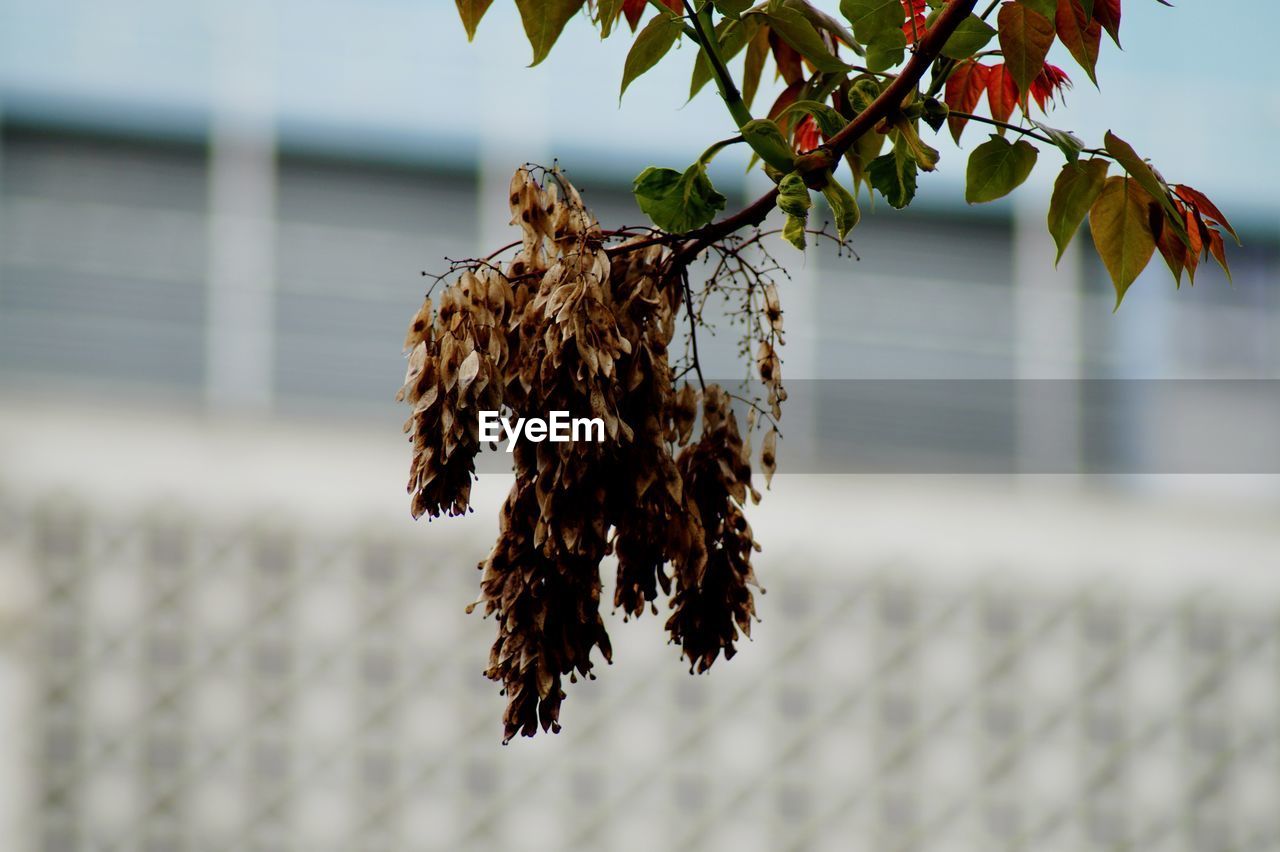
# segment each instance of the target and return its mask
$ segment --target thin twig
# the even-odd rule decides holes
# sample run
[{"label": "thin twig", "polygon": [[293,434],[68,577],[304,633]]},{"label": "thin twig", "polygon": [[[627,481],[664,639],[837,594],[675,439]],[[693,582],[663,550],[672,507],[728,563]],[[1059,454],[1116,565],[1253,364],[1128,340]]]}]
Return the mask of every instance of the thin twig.
[{"label": "thin twig", "polygon": [[680,272],[681,286],[683,290],[687,314],[689,322],[692,365],[697,376],[701,390],[705,393],[706,389],[706,384],[701,367],[697,344],[697,316],[694,312],[691,287],[689,283],[687,267],[681,267]]}]

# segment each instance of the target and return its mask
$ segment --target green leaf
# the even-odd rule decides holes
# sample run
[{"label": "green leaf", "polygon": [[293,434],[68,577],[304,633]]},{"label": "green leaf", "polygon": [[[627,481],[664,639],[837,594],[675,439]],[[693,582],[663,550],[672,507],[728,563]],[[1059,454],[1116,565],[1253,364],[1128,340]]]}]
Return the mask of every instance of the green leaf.
[{"label": "green leaf", "polygon": [[923,142],[918,133],[918,120],[898,119],[894,124],[894,128],[891,132],[898,144],[905,145],[909,150],[918,167],[923,171],[930,172],[935,170],[940,156],[939,152],[935,149]]},{"label": "green leaf", "polygon": [[533,50],[533,60],[530,67],[535,66],[545,59],[559,37],[568,21],[584,6],[586,0],[515,0],[528,39]]},{"label": "green leaf", "polygon": [[1102,191],[1109,165],[1105,159],[1094,158],[1080,162],[1069,162],[1063,168],[1055,182],[1048,213],[1048,228],[1055,241],[1057,248],[1056,264],[1061,258],[1090,209]]},{"label": "green leaf", "polygon": [[1156,239],[1151,227],[1153,199],[1133,178],[1115,176],[1107,179],[1100,194],[1092,206],[1089,215],[1090,230],[1096,247],[1111,278],[1117,295],[1116,304],[1117,310],[1129,287],[1147,265],[1155,251]]},{"label": "green leaf", "polygon": [[988,202],[1004,197],[1024,182],[1030,174],[1038,158],[1038,151],[1023,139],[1013,143],[994,133],[990,139],[974,150],[968,162],[966,181],[966,201],[971,204]]},{"label": "green leaf", "polygon": [[874,72],[882,72],[894,67],[903,61],[906,45],[906,37],[902,30],[885,30],[878,34],[867,44],[865,60],[867,69]]},{"label": "green leaf", "polygon": [[790,105],[779,115],[779,119],[787,116],[794,112],[813,116],[819,129],[825,136],[829,137],[834,135],[844,128],[847,123],[845,119],[830,105],[813,100],[798,100]]},{"label": "green leaf", "polygon": [[829,177],[821,192],[832,210],[839,239],[843,242],[847,235],[860,222],[860,211],[856,199],[841,185],[833,177]]},{"label": "green leaf", "polygon": [[819,71],[834,72],[844,72],[848,67],[830,52],[815,27],[804,14],[790,7],[780,0],[771,0],[765,8],[750,14],[763,17],[775,33],[814,65]]},{"label": "green leaf", "polygon": [[744,12],[753,5],[753,0],[714,0],[713,4],[716,10],[728,18],[733,19],[737,19]]},{"label": "green leaf", "polygon": [[1051,20],[1036,10],[1021,3],[1003,3],[997,17],[1000,48],[1004,54],[1006,71],[1011,75],[1018,89],[1020,99],[1025,98],[1032,81],[1041,73],[1049,50],[1055,38],[1055,27]]},{"label": "green leaf", "polygon": [[778,0],[790,8],[799,12],[818,30],[825,30],[837,41],[854,48],[856,40],[853,34],[841,21],[815,6],[807,0]]},{"label": "green leaf", "polygon": [[713,186],[702,163],[696,163],[681,173],[668,168],[647,167],[634,181],[633,193],[641,209],[659,228],[672,233],[684,233],[706,225],[725,207],[726,199]]},{"label": "green leaf", "polygon": [[639,32],[626,58],[619,97],[620,101],[630,82],[656,65],[674,44],[683,31],[683,21],[677,16],[659,14],[651,19],[647,25]]},{"label": "green leaf", "polygon": [[845,18],[850,21],[858,41],[867,44],[878,34],[885,31],[896,29],[900,31],[905,19],[905,11],[900,0],[841,0],[840,9]]},{"label": "green leaf", "polygon": [[480,21],[491,4],[493,0],[455,0],[457,8],[469,41],[473,39],[478,25]]},{"label": "green leaf", "polygon": [[958,61],[966,59],[984,48],[996,34],[996,30],[976,15],[970,14],[957,28],[941,49],[942,55]]},{"label": "green leaf", "polygon": [[[724,17],[714,30],[719,44],[722,58],[726,64],[737,55],[754,35],[759,25],[754,17],[741,21]],[[705,51],[700,50],[695,58],[689,96],[691,100],[705,84],[712,79],[713,69]]]},{"label": "green leaf", "polygon": [[898,209],[907,207],[914,197],[916,190],[917,164],[907,148],[900,143],[895,145],[892,151],[873,160],[867,170],[870,184],[883,195],[891,206]]},{"label": "green leaf", "polygon": [[[880,155],[886,136],[877,132],[870,132],[861,135],[846,153],[846,158],[853,176],[855,191],[859,190],[866,178],[866,171],[873,160]],[[851,109],[856,113],[864,112],[881,92],[880,85],[871,77],[861,77],[850,86],[846,96]]]},{"label": "green leaf", "polygon": [[1031,119],[1031,123],[1042,132],[1046,134],[1063,153],[1068,162],[1075,162],[1086,144],[1078,137],[1068,131],[1051,127],[1039,121]]},{"label": "green leaf", "polygon": [[1057,0],[1016,0],[1021,4],[1052,20],[1056,14],[1057,4]]},{"label": "green leaf", "polygon": [[765,162],[782,172],[790,172],[794,167],[794,155],[791,147],[777,124],[769,119],[755,119],[742,126],[740,130],[744,140]]}]

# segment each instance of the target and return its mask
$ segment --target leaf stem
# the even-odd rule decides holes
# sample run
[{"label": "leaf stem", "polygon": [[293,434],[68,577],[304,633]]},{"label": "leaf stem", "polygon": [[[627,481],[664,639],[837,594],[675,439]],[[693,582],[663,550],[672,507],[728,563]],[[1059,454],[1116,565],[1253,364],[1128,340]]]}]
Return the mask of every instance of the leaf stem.
[{"label": "leaf stem", "polygon": [[[648,4],[652,6],[664,15],[674,16],[674,12],[659,0],[647,0]],[[692,38],[696,40],[697,36],[696,31],[686,23],[683,27],[683,31]]]},{"label": "leaf stem", "polygon": [[[1057,146],[1057,142],[1051,138],[1028,129],[1008,122],[955,110],[951,110],[948,114],[949,116],[977,122],[1009,130],[1029,137],[1046,144]],[[1079,152],[1114,159],[1106,150],[1093,148],[1082,148]]]},{"label": "leaf stem", "polygon": [[689,0],[684,0],[684,5],[694,30],[694,36],[706,55],[713,71],[719,92],[736,124],[740,128],[752,119],[751,113],[747,108],[738,89],[721,56],[710,13],[710,2],[704,2],[701,8],[696,11]]}]

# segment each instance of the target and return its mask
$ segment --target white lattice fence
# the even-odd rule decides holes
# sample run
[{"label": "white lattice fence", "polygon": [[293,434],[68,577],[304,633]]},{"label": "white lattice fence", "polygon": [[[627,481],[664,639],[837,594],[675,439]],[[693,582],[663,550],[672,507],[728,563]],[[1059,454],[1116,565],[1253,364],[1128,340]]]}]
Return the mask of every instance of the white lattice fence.
[{"label": "white lattice fence", "polygon": [[433,528],[414,537],[273,523],[221,524],[172,506],[125,515],[53,497],[4,505],[2,532],[39,589],[24,643],[37,688],[28,732],[35,750],[30,840],[38,850],[251,850],[550,849],[1115,850],[1280,850],[1280,624],[1276,599],[1245,607],[1188,594],[1172,605],[1078,582],[1053,590],[1030,582],[984,580],[981,571],[869,559],[856,554],[765,553],[763,571],[770,585],[755,643],[705,677],[689,678],[659,634],[659,619],[612,625],[618,660],[598,681],[571,686],[562,735],[498,746],[501,699],[481,675],[492,625],[462,612],[478,576],[466,567],[485,546]]}]

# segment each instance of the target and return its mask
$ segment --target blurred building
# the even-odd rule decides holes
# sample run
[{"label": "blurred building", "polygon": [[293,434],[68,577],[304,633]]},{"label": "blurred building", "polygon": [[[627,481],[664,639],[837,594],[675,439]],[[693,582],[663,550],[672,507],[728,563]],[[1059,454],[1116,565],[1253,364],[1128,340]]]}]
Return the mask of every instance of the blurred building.
[{"label": "blurred building", "polygon": [[[797,383],[793,468],[750,514],[761,538],[762,622],[736,659],[690,679],[652,618],[609,622],[618,664],[569,692],[562,735],[498,747],[501,698],[482,676],[492,624],[466,614],[506,482],[499,473],[481,477],[474,517],[414,526],[399,487],[407,460],[392,399],[404,367],[398,347],[429,272],[505,242],[504,186],[519,161],[561,157],[606,223],[639,222],[624,179],[649,162],[686,163],[716,127],[710,100],[672,112],[680,75],[646,79],[614,114],[615,73],[582,76],[573,62],[621,62],[580,32],[568,55],[530,72],[510,14],[495,13],[472,48],[425,3],[66,3],[0,3],[0,799],[0,847],[17,850],[786,849],[1272,850],[1280,847],[1280,523],[1280,491],[1272,456],[1280,360],[1280,219],[1263,164],[1252,184],[1202,154],[1213,132],[1169,112],[1166,156],[1199,179],[1201,164],[1247,244],[1232,255],[1234,286],[1210,269],[1177,293],[1157,260],[1113,315],[1114,293],[1083,239],[1054,271],[1040,183],[1019,202],[966,209],[947,174],[913,212],[873,211],[851,240],[858,260],[821,251],[788,258],[786,375]],[[817,476],[874,453],[928,460],[884,476]],[[1106,96],[1133,105],[1150,50],[1134,43]],[[1170,464],[1206,434],[1240,452],[1227,464]],[[1275,116],[1263,109],[1242,118],[1241,150],[1261,150]],[[713,369],[734,376],[732,341],[705,342]],[[739,200],[755,188],[727,164],[716,182]]]}]

